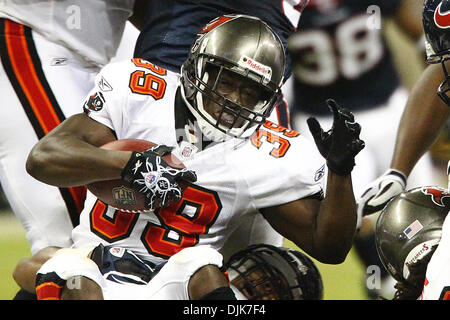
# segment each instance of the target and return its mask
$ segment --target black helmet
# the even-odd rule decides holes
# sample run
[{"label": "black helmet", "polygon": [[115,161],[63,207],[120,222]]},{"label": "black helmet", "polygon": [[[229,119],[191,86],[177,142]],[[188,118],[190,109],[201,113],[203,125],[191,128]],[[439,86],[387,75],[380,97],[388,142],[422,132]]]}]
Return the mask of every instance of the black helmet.
[{"label": "black helmet", "polygon": [[439,243],[442,233],[442,225],[447,214],[450,208],[450,195],[447,190],[439,187],[431,186],[429,187],[418,187],[402,193],[389,202],[380,214],[377,221],[375,233],[376,237],[376,247],[381,261],[388,272],[398,281],[407,282],[409,274],[408,266],[417,261],[423,258],[432,251],[432,247]]},{"label": "black helmet", "polygon": [[[286,60],[284,49],[280,39],[265,22],[255,17],[243,15],[225,15],[217,18],[207,24],[199,33],[181,70],[182,94],[188,107],[196,119],[203,134],[210,139],[216,141],[225,140],[230,137],[244,137],[243,133],[252,127],[265,123],[280,95],[284,75]],[[222,91],[218,88],[225,79],[226,75],[232,75],[252,84],[257,92],[249,103],[245,104],[227,99]],[[213,116],[205,110],[205,99],[213,102],[219,106],[219,111],[217,115]]]},{"label": "black helmet", "polygon": [[427,55],[427,62],[431,64],[436,63],[441,63],[443,67],[445,78],[438,90],[438,94],[445,103],[450,106],[450,97],[446,94],[450,89],[450,77],[445,66],[444,62],[450,58],[450,0],[425,0],[422,14],[425,37],[425,43]]},{"label": "black helmet", "polygon": [[321,275],[312,260],[302,253],[296,250],[264,244],[258,244],[247,247],[248,248],[237,253],[230,258],[227,264],[228,271],[231,283],[235,287],[250,300],[319,300],[323,298],[323,287]]}]

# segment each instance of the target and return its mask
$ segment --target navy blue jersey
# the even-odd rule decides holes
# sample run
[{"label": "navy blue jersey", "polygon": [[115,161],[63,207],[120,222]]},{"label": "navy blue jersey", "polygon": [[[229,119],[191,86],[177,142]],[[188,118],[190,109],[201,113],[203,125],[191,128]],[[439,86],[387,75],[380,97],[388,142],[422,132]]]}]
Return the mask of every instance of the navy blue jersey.
[{"label": "navy blue jersey", "polygon": [[[162,1],[150,1],[149,8],[143,29],[137,41],[134,56],[146,59],[160,66],[178,73],[183,62],[187,59],[190,47],[193,42],[198,31],[207,23],[218,16],[226,14],[235,13],[257,16],[268,24],[279,36],[286,49],[287,46],[287,38],[294,32],[295,28],[284,13],[283,0],[228,0],[224,1],[210,0],[166,0]],[[286,73],[289,77],[291,70],[288,62]]]},{"label": "navy blue jersey", "polygon": [[297,31],[290,39],[289,46],[295,78],[295,101],[291,105],[292,112],[299,110],[316,115],[329,114],[329,110],[325,102],[326,98],[333,98],[341,105],[351,110],[368,109],[386,102],[389,97],[399,85],[400,81],[383,34],[382,21],[379,14],[384,18],[394,13],[400,4],[400,0],[312,0],[304,11]]}]

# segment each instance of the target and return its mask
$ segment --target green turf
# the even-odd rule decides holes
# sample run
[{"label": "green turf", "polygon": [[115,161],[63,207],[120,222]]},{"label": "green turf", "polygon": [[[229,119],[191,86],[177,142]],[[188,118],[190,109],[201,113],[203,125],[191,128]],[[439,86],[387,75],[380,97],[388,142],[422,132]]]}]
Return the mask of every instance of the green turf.
[{"label": "green turf", "polygon": [[12,273],[17,262],[22,258],[30,255],[30,248],[25,238],[25,234],[20,225],[14,217],[6,214],[0,214],[0,300],[8,300],[12,299],[19,289],[12,277]]},{"label": "green turf", "polygon": [[[324,300],[367,300],[369,299],[364,290],[365,286],[366,272],[364,267],[359,260],[354,250],[351,250],[346,259],[342,264],[336,265],[329,265],[321,263],[314,259],[312,259],[317,266],[322,277],[324,288]],[[285,246],[299,250],[292,242],[286,240]]]}]

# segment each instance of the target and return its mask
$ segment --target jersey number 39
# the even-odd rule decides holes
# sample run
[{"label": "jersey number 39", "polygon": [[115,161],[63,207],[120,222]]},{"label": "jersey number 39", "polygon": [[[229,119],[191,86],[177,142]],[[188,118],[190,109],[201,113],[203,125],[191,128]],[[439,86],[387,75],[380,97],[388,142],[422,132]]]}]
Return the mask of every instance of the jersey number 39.
[{"label": "jersey number 39", "polygon": [[[193,246],[199,242],[199,235],[206,234],[218,216],[222,208],[221,202],[216,192],[193,185],[188,185],[184,191],[182,199],[176,203],[172,203],[167,207],[158,209],[154,212],[160,223],[148,222],[141,235],[140,239],[144,246],[150,254],[164,258],[167,258],[187,247]],[[98,199],[90,213],[90,221],[91,231],[101,238],[110,243],[124,239],[129,237],[138,219],[139,213],[130,213],[112,209]]]}]

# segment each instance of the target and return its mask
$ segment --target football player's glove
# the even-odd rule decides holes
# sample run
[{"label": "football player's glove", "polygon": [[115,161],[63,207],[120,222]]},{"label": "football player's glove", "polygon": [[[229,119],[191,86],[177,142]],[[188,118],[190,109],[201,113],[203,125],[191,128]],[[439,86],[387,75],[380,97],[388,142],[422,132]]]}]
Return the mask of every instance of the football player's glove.
[{"label": "football player's glove", "polygon": [[158,207],[167,207],[172,201],[176,202],[180,200],[182,196],[182,191],[176,180],[184,180],[190,182],[195,182],[197,177],[194,171],[183,168],[176,168],[169,165],[163,158],[163,157],[171,152],[172,148],[165,145],[160,145],[146,150],[142,152],[133,152],[128,162],[122,171],[121,175],[124,180],[129,182],[134,189],[144,194],[147,199],[146,205],[152,210]]},{"label": "football player's glove", "polygon": [[353,114],[348,110],[340,107],[334,100],[328,98],[327,103],[333,114],[334,119],[332,128],[326,132],[324,132],[316,118],[311,117],[307,121],[309,129],[321,154],[326,160],[328,168],[335,173],[339,175],[347,175],[351,173],[355,164],[354,158],[365,146],[365,142],[359,139],[361,128],[359,124],[355,122]]},{"label": "football player's glove", "polygon": [[406,176],[400,171],[393,169],[389,169],[372,183],[369,186],[363,193],[357,203],[358,216],[363,216],[379,212],[383,209],[390,200],[405,190],[406,184]]}]

